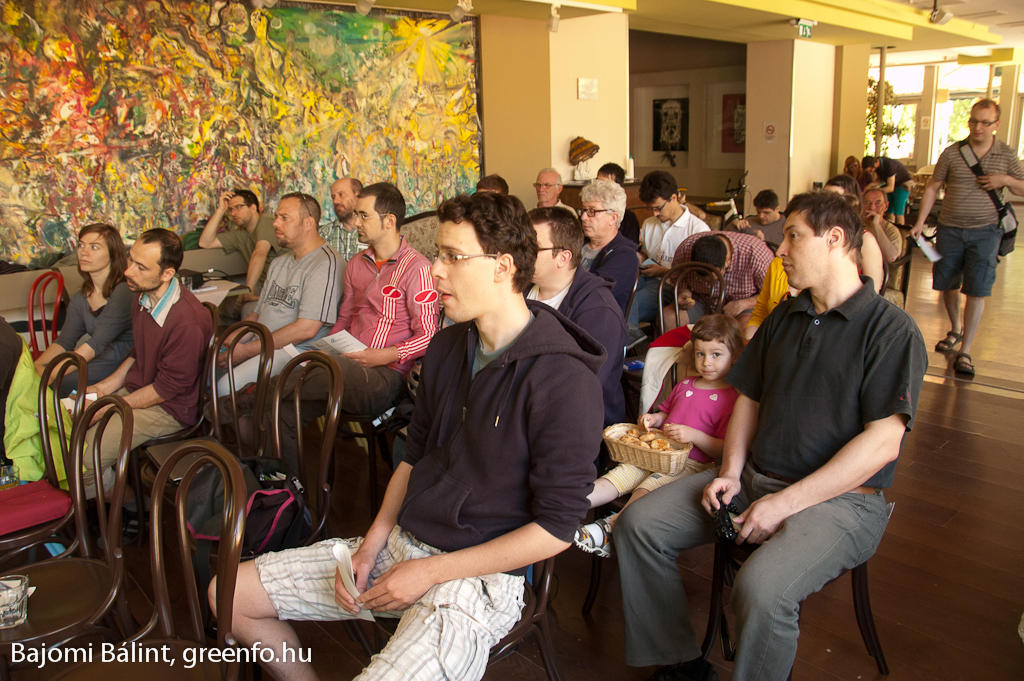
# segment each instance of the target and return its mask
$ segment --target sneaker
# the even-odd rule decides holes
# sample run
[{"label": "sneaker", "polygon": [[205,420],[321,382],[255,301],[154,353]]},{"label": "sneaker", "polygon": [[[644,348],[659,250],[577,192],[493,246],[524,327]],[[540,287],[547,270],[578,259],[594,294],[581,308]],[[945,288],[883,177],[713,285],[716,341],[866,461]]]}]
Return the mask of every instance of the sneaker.
[{"label": "sneaker", "polygon": [[718,681],[719,677],[711,664],[700,658],[688,662],[676,664],[660,668],[650,677],[648,681]]},{"label": "sneaker", "polygon": [[648,337],[639,327],[629,326],[628,329],[628,339],[625,348],[626,350],[631,349],[644,342],[648,341]]},{"label": "sneaker", "polygon": [[[579,526],[575,534],[573,541],[576,546],[585,552],[594,554],[606,558],[612,555],[611,537],[612,529],[608,518],[601,518],[594,523]],[[601,535],[600,543],[595,536],[598,531]]]}]

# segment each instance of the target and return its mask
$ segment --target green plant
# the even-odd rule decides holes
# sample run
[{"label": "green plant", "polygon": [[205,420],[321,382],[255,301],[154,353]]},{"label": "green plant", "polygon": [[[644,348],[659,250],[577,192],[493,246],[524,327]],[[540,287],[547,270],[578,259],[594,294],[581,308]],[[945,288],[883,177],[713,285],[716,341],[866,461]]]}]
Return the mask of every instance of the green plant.
[{"label": "green plant", "polygon": [[[883,108],[883,119],[881,123],[882,144],[881,155],[886,155],[889,151],[891,138],[895,137],[897,142],[914,131],[914,121],[902,115],[899,121],[893,121],[895,94],[892,85],[886,80],[885,85],[885,104]],[[873,78],[869,77],[867,97],[865,140],[865,155],[873,155],[877,122],[878,81]]]}]

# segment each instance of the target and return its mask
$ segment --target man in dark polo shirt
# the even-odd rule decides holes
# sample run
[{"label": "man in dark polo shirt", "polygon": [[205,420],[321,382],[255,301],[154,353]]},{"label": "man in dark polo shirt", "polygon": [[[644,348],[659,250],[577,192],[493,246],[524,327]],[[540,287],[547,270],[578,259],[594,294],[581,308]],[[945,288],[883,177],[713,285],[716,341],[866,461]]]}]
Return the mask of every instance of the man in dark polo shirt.
[{"label": "man in dark polo shirt", "polygon": [[788,204],[784,243],[778,249],[791,285],[802,294],[781,303],[760,328],[726,378],[740,392],[727,432],[722,466],[669,484],[627,507],[616,526],[616,548],[622,573],[627,663],[635,666],[670,665],[656,672],[654,679],[717,679],[717,675],[703,659],[675,559],[678,551],[713,542],[718,491],[741,508],[739,543],[764,544],[742,565],[732,591],[739,642],[733,679],[786,679],[797,650],[799,602],[844,571],[866,561],[874,552],[887,525],[888,512],[882,490],[891,485],[904,433],[911,428],[928,356],[915,321],[875,293],[867,278],[858,276],[856,261],[862,238],[861,220],[838,195],[822,193],[798,195]]}]

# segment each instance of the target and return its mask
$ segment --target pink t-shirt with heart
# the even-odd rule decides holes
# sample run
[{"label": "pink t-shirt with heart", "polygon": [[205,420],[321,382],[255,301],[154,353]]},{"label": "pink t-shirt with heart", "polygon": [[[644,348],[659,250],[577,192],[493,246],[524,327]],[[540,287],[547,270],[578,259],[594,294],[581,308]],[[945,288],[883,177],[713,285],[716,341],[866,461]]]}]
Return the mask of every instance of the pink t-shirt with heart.
[{"label": "pink t-shirt with heart", "polygon": [[[679,381],[667,399],[658,407],[659,411],[667,413],[666,424],[670,423],[689,426],[715,438],[724,439],[728,425],[738,394],[731,386],[719,389],[700,389],[695,386],[696,377],[690,377]],[[703,463],[715,460],[694,445],[690,452],[690,458]]]}]

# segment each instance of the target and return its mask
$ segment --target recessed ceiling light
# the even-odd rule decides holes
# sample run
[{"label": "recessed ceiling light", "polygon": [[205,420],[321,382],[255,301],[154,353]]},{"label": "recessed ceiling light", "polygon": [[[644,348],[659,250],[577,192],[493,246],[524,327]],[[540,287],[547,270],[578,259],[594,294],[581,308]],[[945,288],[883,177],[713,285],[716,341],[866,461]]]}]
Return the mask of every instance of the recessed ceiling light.
[{"label": "recessed ceiling light", "polygon": [[1004,28],[1015,28],[1024,27],[1024,21],[1018,21],[1014,22],[1011,22],[999,24],[996,26]]},{"label": "recessed ceiling light", "polygon": [[1006,16],[1005,12],[997,10],[993,10],[989,11],[967,14],[956,14],[957,18],[961,19],[974,21],[979,19],[1000,16]]}]

